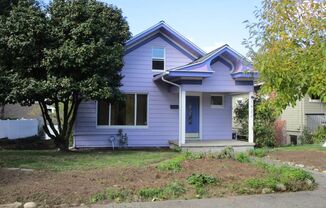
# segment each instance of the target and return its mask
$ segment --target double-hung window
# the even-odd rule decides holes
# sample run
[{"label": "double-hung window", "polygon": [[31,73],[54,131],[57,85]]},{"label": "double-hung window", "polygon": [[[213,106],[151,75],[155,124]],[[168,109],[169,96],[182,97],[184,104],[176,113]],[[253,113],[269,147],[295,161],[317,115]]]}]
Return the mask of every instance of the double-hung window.
[{"label": "double-hung window", "polygon": [[224,106],[224,96],[222,95],[211,95],[211,98],[210,103],[212,108],[223,108]]},{"label": "double-hung window", "polygon": [[152,70],[164,70],[165,68],[165,49],[161,47],[155,47],[153,48],[152,49]]},{"label": "double-hung window", "polygon": [[309,96],[309,102],[314,102],[318,103],[321,102],[321,97],[317,95],[315,95],[313,94]]},{"label": "double-hung window", "polygon": [[115,103],[108,103],[104,101],[97,101],[97,125],[100,126],[147,126],[147,109],[148,103],[147,94],[125,94],[125,98],[123,101]]}]

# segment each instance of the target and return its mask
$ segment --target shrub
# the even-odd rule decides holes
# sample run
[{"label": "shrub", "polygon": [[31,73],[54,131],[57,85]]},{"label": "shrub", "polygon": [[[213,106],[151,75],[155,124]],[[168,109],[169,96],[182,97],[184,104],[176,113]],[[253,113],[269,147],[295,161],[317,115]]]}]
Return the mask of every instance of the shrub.
[{"label": "shrub", "polygon": [[254,149],[249,151],[249,155],[261,158],[266,156],[268,153],[269,152],[268,149],[264,148],[256,148]]},{"label": "shrub", "polygon": [[[276,143],[275,138],[275,134],[274,123],[276,119],[275,111],[272,107],[268,105],[268,102],[264,101],[261,97],[257,96],[254,101],[254,115],[255,119],[254,124],[254,134],[255,142],[258,147],[274,147]],[[235,120],[241,127],[240,131],[240,135],[248,135],[248,98],[246,101],[238,104],[234,110],[235,116]]]},{"label": "shrub", "polygon": [[313,136],[313,142],[317,144],[320,144],[325,142],[326,140],[326,126],[325,126],[318,128],[318,129],[314,135]]},{"label": "shrub", "polygon": [[[259,162],[255,164],[264,169],[269,175],[267,179],[258,179],[260,180],[258,184],[261,184],[260,188],[273,188],[276,192],[275,187],[276,183],[280,183],[285,185],[288,190],[293,191],[304,190],[308,190],[314,187],[314,180],[311,174],[308,172],[304,170],[298,168],[286,166],[278,166],[272,165],[265,163]],[[254,184],[251,180],[247,185],[251,185]],[[312,184],[306,184],[307,180],[312,182]]]},{"label": "shrub", "polygon": [[271,177],[269,177],[267,178],[259,179],[255,178],[246,180],[246,182],[245,182],[248,187],[253,189],[257,189],[270,188],[274,190],[278,182],[275,178]]},{"label": "shrub", "polygon": [[163,193],[163,189],[159,188],[143,188],[145,189],[141,189],[139,192],[140,197],[145,199],[160,198]]},{"label": "shrub", "polygon": [[185,155],[186,159],[188,159],[192,160],[201,159],[205,157],[205,153],[198,153],[186,152],[186,157]]},{"label": "shrub", "polygon": [[215,177],[203,174],[193,174],[187,178],[188,183],[194,185],[198,187],[202,187],[209,184],[216,184],[218,181],[216,177],[215,179]]},{"label": "shrub", "polygon": [[97,193],[91,196],[90,201],[91,203],[95,203],[100,201],[109,200],[116,201],[118,202],[125,201],[131,198],[133,195],[132,191],[123,189],[122,189],[109,188],[104,191]]},{"label": "shrub", "polygon": [[181,164],[184,160],[188,159],[187,158],[186,154],[180,154],[180,155],[176,157],[169,160],[164,161],[158,164],[157,167],[160,171],[168,171],[177,172],[181,171],[182,167]]},{"label": "shrub", "polygon": [[265,121],[261,119],[256,119],[254,125],[255,139],[255,143],[257,147],[273,147],[276,145],[275,136],[275,131],[272,124],[268,121]]},{"label": "shrub", "polygon": [[301,144],[312,144],[314,143],[313,139],[313,135],[309,129],[308,128],[304,128],[303,132],[302,133],[299,138],[299,139],[301,142]]},{"label": "shrub", "polygon": [[177,198],[186,192],[186,190],[183,185],[183,184],[178,181],[174,181],[163,188],[145,188],[140,190],[139,192],[139,196],[144,199],[151,199],[155,198],[160,199],[173,199]]},{"label": "shrub", "polygon": [[168,199],[172,199],[177,198],[186,192],[186,189],[185,189],[183,184],[182,183],[178,181],[175,181],[169,184],[164,188],[163,193],[164,198]]},{"label": "shrub", "polygon": [[246,163],[250,162],[250,160],[249,156],[245,153],[241,152],[241,153],[236,154],[235,159],[240,162],[242,163]]},{"label": "shrub", "polygon": [[217,158],[218,157],[220,159],[234,159],[235,157],[234,149],[231,147],[229,146],[225,148],[218,154]]},{"label": "shrub", "polygon": [[161,170],[162,171],[166,171],[177,172],[181,171],[182,167],[182,165],[181,165],[183,161],[188,159],[192,160],[204,158],[203,157],[206,155],[202,153],[197,153],[185,152],[187,153],[182,153],[176,157],[162,162],[157,165],[157,169]]},{"label": "shrub", "polygon": [[195,186],[197,197],[200,197],[205,194],[206,191],[205,188],[206,185],[215,184],[220,181],[218,179],[212,176],[210,176],[203,174],[193,174],[187,178],[188,183]]}]

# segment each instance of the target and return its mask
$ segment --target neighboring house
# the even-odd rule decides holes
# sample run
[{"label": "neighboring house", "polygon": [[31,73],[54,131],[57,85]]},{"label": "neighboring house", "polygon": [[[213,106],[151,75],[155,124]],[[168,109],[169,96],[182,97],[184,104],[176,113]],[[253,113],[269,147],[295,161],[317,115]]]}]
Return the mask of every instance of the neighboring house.
[{"label": "neighboring house", "polygon": [[[74,141],[75,147],[110,147],[112,142],[111,137],[117,135],[120,128],[127,135],[128,139],[128,147],[164,147],[169,146],[169,140],[175,140],[176,145],[183,146],[189,144],[193,141],[232,141],[232,96],[245,93],[253,96],[253,81],[258,75],[251,67],[244,57],[227,45],[218,48],[209,53],[203,51],[162,21],[152,27],[130,39],[126,44],[126,49],[124,59],[123,75],[121,91],[126,95],[126,101],[118,104],[114,103],[110,104],[102,101],[89,101],[81,103],[77,116],[74,131]],[[249,119],[249,140],[253,146],[252,115]],[[253,104],[250,108],[251,116],[253,111]]]},{"label": "neighboring house", "polygon": [[285,124],[287,143],[298,143],[297,138],[301,135],[302,131],[306,128],[312,132],[313,132],[321,126],[326,124],[326,118],[325,114],[326,112],[325,107],[325,103],[322,103],[319,98],[311,98],[307,95],[301,100],[296,102],[296,105],[293,107],[289,106],[281,113],[280,119],[285,121]]},{"label": "neighboring house", "polygon": [[39,106],[36,104],[29,106],[22,106],[18,104],[7,104],[3,106],[3,115],[1,115],[1,118],[8,119],[22,119],[20,118],[30,119],[42,117],[42,114]]},{"label": "neighboring house", "polygon": [[[285,141],[282,141],[286,144],[295,144],[299,143],[298,139],[304,129],[307,129],[313,132],[321,126],[326,125],[326,117],[325,113],[326,113],[325,105],[320,99],[316,97],[312,98],[307,95],[304,98],[296,102],[296,105],[293,107],[289,106],[283,111],[278,120],[283,124],[284,132],[283,134]],[[244,94],[240,95],[234,96],[232,101],[233,105],[233,109],[236,107],[238,102],[241,102],[248,98],[248,95]],[[233,128],[236,130],[240,128],[240,125],[236,123],[233,118]],[[255,92],[259,91],[261,84],[257,84],[255,87]]]}]

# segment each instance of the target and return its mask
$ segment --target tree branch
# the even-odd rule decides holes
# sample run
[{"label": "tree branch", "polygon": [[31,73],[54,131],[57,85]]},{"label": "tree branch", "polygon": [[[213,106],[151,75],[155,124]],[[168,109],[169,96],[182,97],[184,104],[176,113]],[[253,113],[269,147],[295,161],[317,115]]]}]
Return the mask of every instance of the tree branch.
[{"label": "tree branch", "polygon": [[48,136],[52,139],[55,139],[55,135],[51,134],[48,128],[47,122],[45,116],[44,110],[42,104],[41,106],[40,102],[38,102],[41,109],[42,115],[42,116],[44,123],[43,129]]},{"label": "tree branch", "polygon": [[69,121],[68,126],[69,126],[68,128],[67,135],[65,136],[69,137],[71,135],[73,126],[74,126],[75,121],[77,114],[78,109],[81,102],[81,99],[77,99],[79,100],[75,101],[75,103],[71,119]]},{"label": "tree branch", "polygon": [[62,129],[60,116],[60,112],[59,103],[57,99],[55,99],[55,107],[57,120],[59,129],[59,133],[61,134],[62,133]]},{"label": "tree branch", "polygon": [[44,120],[45,119],[46,119],[51,129],[57,138],[58,136],[59,138],[59,134],[58,132],[54,126],[54,125],[51,118],[48,113],[47,110],[46,105],[43,101],[39,101],[39,105],[40,104]]}]

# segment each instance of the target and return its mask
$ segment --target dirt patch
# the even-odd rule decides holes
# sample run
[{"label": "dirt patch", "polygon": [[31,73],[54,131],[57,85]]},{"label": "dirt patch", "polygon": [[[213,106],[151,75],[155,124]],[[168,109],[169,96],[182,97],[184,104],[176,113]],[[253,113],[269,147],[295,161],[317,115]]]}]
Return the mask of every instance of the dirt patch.
[{"label": "dirt patch", "polygon": [[[217,177],[222,181],[223,187],[253,177],[262,177],[266,174],[260,169],[248,164],[244,164],[231,160],[220,160],[209,158],[204,159],[184,161],[182,171],[178,173],[166,172],[159,171],[153,166],[145,167],[113,168],[109,168],[97,170],[57,172],[43,171],[24,172],[26,171],[0,169],[0,204],[18,201],[26,202],[27,201],[34,201],[43,204],[53,205],[66,203],[70,204],[75,203],[88,203],[91,195],[104,190],[109,187],[124,188],[135,190],[148,187],[161,187],[173,181],[178,180],[185,183],[187,177],[194,173],[203,173]],[[223,194],[233,195],[232,191],[227,192],[221,188]],[[195,196],[189,196],[190,198]]]},{"label": "dirt patch", "polygon": [[271,158],[279,160],[288,162],[292,162],[296,164],[303,164],[303,165],[319,169],[321,171],[322,171],[326,170],[326,152],[316,151],[278,151],[268,154]]}]

